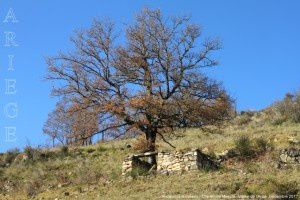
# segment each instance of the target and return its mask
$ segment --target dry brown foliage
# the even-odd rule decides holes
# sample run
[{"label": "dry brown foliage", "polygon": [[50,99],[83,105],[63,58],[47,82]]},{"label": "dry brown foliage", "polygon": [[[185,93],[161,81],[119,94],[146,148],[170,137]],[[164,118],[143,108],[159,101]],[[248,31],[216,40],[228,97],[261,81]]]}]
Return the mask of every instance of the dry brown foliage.
[{"label": "dry brown foliage", "polygon": [[83,31],[78,31],[72,41],[75,47],[74,52],[59,55],[48,59],[49,71],[47,78],[58,82],[52,93],[82,104],[87,104],[87,107],[97,107],[100,115],[99,121],[101,129],[98,133],[110,132],[117,136],[133,131],[141,132],[145,134],[149,149],[154,149],[156,136],[160,135],[164,140],[165,131],[186,127],[200,127],[217,124],[228,118],[232,109],[232,100],[219,83],[207,77],[200,69],[215,67],[218,63],[213,54],[222,47],[218,39],[208,39],[200,41],[202,30],[197,24],[191,23],[190,18],[185,16],[181,17],[177,16],[166,17],[158,10],[145,9],[137,15],[134,23],[126,27],[126,41],[121,43],[117,39],[119,32],[113,22],[95,20],[91,28]]}]

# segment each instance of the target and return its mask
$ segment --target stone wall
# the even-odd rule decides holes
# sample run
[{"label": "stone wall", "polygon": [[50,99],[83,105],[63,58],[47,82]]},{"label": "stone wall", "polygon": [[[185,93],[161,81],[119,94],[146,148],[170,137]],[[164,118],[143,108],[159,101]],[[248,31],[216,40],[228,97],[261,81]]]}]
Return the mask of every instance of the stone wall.
[{"label": "stone wall", "polygon": [[162,173],[170,173],[178,171],[186,171],[193,170],[197,169],[197,155],[196,151],[191,151],[193,152],[181,153],[182,152],[168,153],[164,152],[158,153],[157,162],[157,171],[161,172]]},{"label": "stone wall", "polygon": [[129,156],[125,158],[122,165],[122,175],[125,176],[125,175],[130,173],[132,170],[132,156]]},{"label": "stone wall", "polygon": [[[199,169],[212,170],[218,169],[219,166],[217,162],[216,162],[207,155],[203,153],[200,150],[196,149],[188,152],[150,152],[142,154],[133,155],[125,158],[122,167],[122,175],[125,175],[129,173],[136,167],[141,167],[147,170],[151,170],[156,169],[151,166],[145,161],[140,158],[146,158],[150,156],[157,155],[157,164],[156,168],[158,173],[168,174],[173,173],[187,171],[195,170]],[[277,167],[281,168],[288,165],[300,165],[300,148],[288,148],[280,151],[278,164]],[[227,151],[220,156],[226,157],[232,154]],[[218,162],[223,161],[220,158]]]},{"label": "stone wall", "polygon": [[207,155],[203,154],[200,150],[197,149],[192,151],[184,153],[181,152],[167,153],[164,152],[158,153],[157,162],[157,171],[164,174],[167,173],[171,173],[201,169],[205,169],[209,170],[210,169],[214,170],[218,168],[218,165],[211,159]]},{"label": "stone wall", "polygon": [[142,168],[146,170],[150,170],[152,167],[153,166],[149,163],[141,159],[142,158],[146,158],[152,156],[157,155],[157,152],[146,152],[148,153],[136,154],[135,154],[131,156],[126,157],[123,162],[122,169],[122,175],[124,175],[128,174],[135,168]]},{"label": "stone wall", "polygon": [[[201,169],[214,170],[218,168],[218,165],[207,155],[203,153],[200,150],[196,149],[188,152],[161,152],[157,153],[157,172],[160,173],[166,174],[187,171]],[[137,158],[146,157],[154,153],[146,153],[142,155],[134,155],[126,158],[123,163],[122,170],[122,175],[130,173],[135,166],[140,166],[142,165],[148,167],[145,163]]]}]

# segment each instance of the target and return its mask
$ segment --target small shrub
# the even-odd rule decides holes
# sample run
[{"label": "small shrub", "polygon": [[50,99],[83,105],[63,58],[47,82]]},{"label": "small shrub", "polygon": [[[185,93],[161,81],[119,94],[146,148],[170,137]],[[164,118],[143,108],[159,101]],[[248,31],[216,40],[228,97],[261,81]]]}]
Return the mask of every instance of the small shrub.
[{"label": "small shrub", "polygon": [[268,141],[266,139],[262,138],[259,138],[255,140],[255,147],[257,151],[257,152],[262,153],[267,151],[268,149]]},{"label": "small shrub", "polygon": [[95,149],[99,152],[102,152],[107,151],[107,148],[100,145]]},{"label": "small shrub", "polygon": [[110,174],[110,179],[113,180],[117,180],[119,177],[119,173],[115,171],[112,171]]},{"label": "small shrub", "polygon": [[253,150],[250,139],[248,139],[250,138],[246,136],[242,136],[235,141],[236,149],[237,150],[239,155],[243,158],[245,158],[253,156]]},{"label": "small shrub", "polygon": [[96,150],[92,147],[86,147],[86,152],[88,153],[92,153]]},{"label": "small shrub", "polygon": [[28,147],[25,147],[24,152],[27,156],[29,161],[37,161],[42,160],[47,158],[47,155],[44,153],[42,153],[42,150],[38,148],[34,148],[30,146],[26,146]]},{"label": "small shrub", "polygon": [[244,167],[245,167],[246,171],[249,173],[257,173],[259,170],[259,166],[255,163],[251,162],[247,162]]},{"label": "small shrub", "polygon": [[13,148],[15,149],[8,150],[4,157],[4,164],[8,164],[9,165],[14,161],[16,157],[20,152],[21,151],[17,148]]},{"label": "small shrub", "polygon": [[52,158],[56,158],[57,156],[57,154],[53,151],[49,150],[45,150],[43,154],[43,157],[46,159]]},{"label": "small shrub", "polygon": [[74,170],[74,174],[71,180],[71,182],[77,184],[75,185],[87,184],[91,184],[99,182],[99,181],[102,175],[103,177],[101,166],[97,165],[94,165],[88,162],[83,162],[78,169],[77,167],[75,172]]},{"label": "small shrub", "polygon": [[290,182],[279,182],[274,180],[272,181],[271,182],[272,192],[273,192],[277,195],[283,198],[280,199],[294,199],[296,200],[298,195],[299,190],[298,183],[296,181]]},{"label": "small shrub", "polygon": [[237,192],[238,191],[243,187],[244,183],[239,181],[235,182],[234,182],[230,184],[230,193],[232,194],[236,194]]},{"label": "small shrub", "polygon": [[57,182],[62,185],[66,185],[70,183],[70,178],[67,172],[63,171],[59,171],[57,175],[56,176]]},{"label": "small shrub", "polygon": [[212,151],[214,150],[210,148],[207,154],[211,159],[216,159],[217,157],[215,153],[215,151]]},{"label": "small shrub", "polygon": [[43,178],[44,178],[44,174],[43,170],[39,169],[33,174],[33,175],[29,181],[29,182],[26,183],[25,187],[25,191],[28,197],[33,197],[37,195],[42,187],[44,183]]},{"label": "small shrub", "polygon": [[290,121],[296,123],[300,123],[300,92],[299,92],[292,94],[288,93],[282,101],[279,101],[273,104],[269,109],[271,114],[272,114],[271,118],[271,122],[278,125],[284,123],[282,122]]},{"label": "small shrub", "polygon": [[27,156],[29,160],[33,160],[33,158],[35,153],[34,150],[35,152],[34,148],[31,147],[31,146],[27,146],[24,148],[24,152]]},{"label": "small shrub", "polygon": [[33,197],[37,195],[37,187],[39,187],[39,184],[36,182],[31,182],[33,181],[29,182],[25,185],[25,191],[27,196],[29,197]]},{"label": "small shrub", "polygon": [[252,120],[252,116],[247,114],[242,114],[244,115],[239,116],[236,121],[236,123],[240,126],[249,124]]},{"label": "small shrub", "polygon": [[148,149],[148,141],[146,139],[144,135],[140,135],[137,139],[133,144],[133,150],[140,152],[146,152]]},{"label": "small shrub", "polygon": [[61,146],[60,150],[60,154],[63,158],[64,157],[69,155],[69,150],[68,146],[64,146],[66,145],[62,146]]},{"label": "small shrub", "polygon": [[135,179],[136,178],[139,176],[144,176],[148,175],[148,170],[144,168],[140,167],[135,167],[137,168],[133,168],[130,174],[131,177]]},{"label": "small shrub", "polygon": [[0,168],[0,180],[4,177],[4,173],[3,169]]},{"label": "small shrub", "polygon": [[286,119],[281,116],[276,116],[278,117],[273,117],[270,121],[271,124],[277,126],[282,125],[285,121],[286,123]]}]

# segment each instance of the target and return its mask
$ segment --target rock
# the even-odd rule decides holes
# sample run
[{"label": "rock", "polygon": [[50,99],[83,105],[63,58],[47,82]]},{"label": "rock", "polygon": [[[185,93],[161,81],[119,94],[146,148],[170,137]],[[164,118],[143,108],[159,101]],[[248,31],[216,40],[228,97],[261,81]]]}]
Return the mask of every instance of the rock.
[{"label": "rock", "polygon": [[287,148],[289,149],[284,149],[280,151],[279,160],[280,163],[287,164],[300,164],[300,149],[292,148]]},{"label": "rock", "polygon": [[280,157],[280,161],[286,163],[287,161],[287,156],[288,158],[287,154],[281,154]]},{"label": "rock", "polygon": [[209,151],[210,150],[206,147],[201,150],[203,153],[208,153]]},{"label": "rock", "polygon": [[66,196],[69,196],[71,194],[68,192],[64,192],[65,197]]},{"label": "rock", "polygon": [[225,160],[227,158],[228,154],[229,151],[227,150],[224,151],[220,153],[217,153],[216,156],[218,160]]},{"label": "rock", "polygon": [[288,151],[288,155],[292,157],[296,157],[300,156],[300,149],[292,148],[291,147]]},{"label": "rock", "polygon": [[218,154],[216,154],[216,156],[218,160],[219,161],[221,162],[230,158],[232,158],[238,155],[237,154],[237,153],[235,149],[228,149],[230,150],[226,150]]},{"label": "rock", "polygon": [[294,144],[300,144],[300,141],[298,140],[294,137],[289,137],[288,140],[289,143]]},{"label": "rock", "polygon": [[219,155],[222,156],[227,156],[229,152],[230,151],[226,150],[224,151]]}]

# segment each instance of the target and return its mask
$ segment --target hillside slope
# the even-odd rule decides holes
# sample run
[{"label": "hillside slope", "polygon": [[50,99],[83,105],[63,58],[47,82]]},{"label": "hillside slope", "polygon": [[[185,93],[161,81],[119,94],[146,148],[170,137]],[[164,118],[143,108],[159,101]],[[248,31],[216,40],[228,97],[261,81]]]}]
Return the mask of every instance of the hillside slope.
[{"label": "hillside slope", "polygon": [[[280,150],[291,147],[299,148],[300,132],[300,124],[294,123],[285,123],[278,125],[264,123],[258,114],[248,116],[240,116],[224,128],[210,133],[197,129],[182,130],[168,140],[179,150],[183,151],[194,148],[200,148],[206,153],[214,156],[226,150],[236,148],[238,138],[243,135],[250,138],[251,144],[260,139],[265,142],[266,150],[253,157],[234,157],[223,162],[220,170],[212,172],[206,171],[197,171],[178,174],[141,176],[133,179],[124,179],[121,175],[121,167],[123,159],[127,156],[135,152],[132,147],[136,139],[125,139],[101,143],[91,146],[68,149],[60,148],[48,150],[36,149],[27,149],[26,154],[20,154],[15,158],[13,151],[9,154],[14,158],[9,161],[7,153],[1,156],[2,164],[0,169],[1,199],[119,199],[192,198],[203,198],[207,195],[214,195],[211,199],[216,199],[220,195],[249,195],[294,194],[298,191],[300,183],[300,165],[278,168],[277,164]],[[175,151],[159,139],[158,144],[158,151]]]}]

